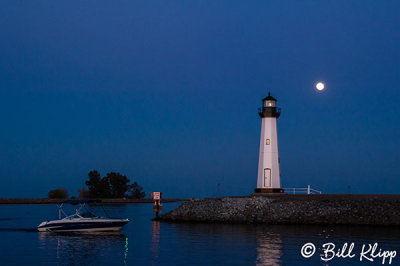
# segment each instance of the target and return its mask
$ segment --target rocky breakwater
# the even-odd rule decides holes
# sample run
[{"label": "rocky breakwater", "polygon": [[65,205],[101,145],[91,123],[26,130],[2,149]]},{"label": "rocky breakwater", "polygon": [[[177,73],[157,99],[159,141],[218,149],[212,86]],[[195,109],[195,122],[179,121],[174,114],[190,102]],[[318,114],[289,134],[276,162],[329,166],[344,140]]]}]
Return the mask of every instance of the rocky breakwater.
[{"label": "rocky breakwater", "polygon": [[258,223],[281,224],[347,224],[370,225],[400,225],[400,195],[273,195],[264,195],[266,196],[234,197],[217,198],[185,201],[176,209],[161,216],[159,220],[170,222],[201,222],[224,223]]}]

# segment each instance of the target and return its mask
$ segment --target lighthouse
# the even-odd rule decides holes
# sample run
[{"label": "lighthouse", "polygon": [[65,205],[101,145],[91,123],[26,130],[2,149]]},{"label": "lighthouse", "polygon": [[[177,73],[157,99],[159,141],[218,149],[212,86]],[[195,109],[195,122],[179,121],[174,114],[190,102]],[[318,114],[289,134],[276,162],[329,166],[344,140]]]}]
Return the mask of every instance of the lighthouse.
[{"label": "lighthouse", "polygon": [[258,171],[257,188],[255,189],[255,193],[283,193],[283,189],[281,188],[281,184],[279,160],[278,145],[277,124],[277,120],[280,115],[280,108],[277,108],[276,104],[277,100],[268,93],[268,96],[262,99],[262,107],[260,108],[258,113],[262,120],[261,129]]}]

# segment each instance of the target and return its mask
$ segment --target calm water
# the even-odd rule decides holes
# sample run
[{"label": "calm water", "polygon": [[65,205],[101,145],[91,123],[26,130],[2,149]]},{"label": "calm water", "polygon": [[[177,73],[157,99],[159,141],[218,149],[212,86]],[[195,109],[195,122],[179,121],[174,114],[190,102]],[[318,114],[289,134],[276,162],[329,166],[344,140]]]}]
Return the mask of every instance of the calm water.
[{"label": "calm water", "polygon": [[[341,226],[290,226],[244,225],[196,224],[172,224],[153,222],[149,219],[153,216],[151,204],[130,204],[117,206],[106,206],[109,213],[131,219],[131,222],[124,227],[120,234],[62,234],[40,233],[33,231],[41,221],[58,217],[56,205],[0,205],[0,265],[151,265],[155,264],[168,265],[333,265],[382,265],[382,260],[371,262],[359,262],[359,255],[362,245],[377,242],[382,250],[395,250],[400,252],[400,228]],[[355,242],[355,258],[349,259],[336,258],[326,264],[320,260],[321,244],[332,242],[340,247],[346,242]],[[308,259],[303,258],[300,253],[302,246],[309,242],[314,243],[317,248],[315,255]],[[164,204],[166,210],[170,210],[180,204]],[[393,260],[392,265],[400,265],[400,254]]]}]

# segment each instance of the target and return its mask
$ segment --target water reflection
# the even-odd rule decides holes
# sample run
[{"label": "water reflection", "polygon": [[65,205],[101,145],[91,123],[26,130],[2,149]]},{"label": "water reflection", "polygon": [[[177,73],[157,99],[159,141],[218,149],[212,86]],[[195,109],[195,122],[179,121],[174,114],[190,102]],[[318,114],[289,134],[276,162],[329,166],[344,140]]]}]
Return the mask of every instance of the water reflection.
[{"label": "water reflection", "polygon": [[124,265],[127,265],[128,249],[128,237],[125,237],[125,243],[124,258]]},{"label": "water reflection", "polygon": [[[169,265],[280,265],[321,265],[320,255],[322,243],[331,242],[339,247],[346,242],[355,242],[356,252],[359,254],[362,244],[378,242],[383,250],[400,250],[400,227],[338,226],[264,225],[204,224],[170,224],[150,221],[153,214],[148,204],[127,205],[124,215],[132,221],[122,230],[122,234],[65,234],[37,233],[36,226],[46,217],[51,217],[54,211],[54,206],[43,205],[15,206],[0,206],[1,217],[25,217],[24,219],[0,220],[0,265],[139,265],[150,265],[154,264]],[[308,242],[314,243],[317,248],[316,254],[307,260],[300,255],[301,247]],[[328,265],[366,265],[365,261],[336,259]],[[115,206],[115,212],[123,212],[125,207]],[[397,256],[392,265],[400,264]],[[379,263],[369,263],[369,265],[383,265]]]},{"label": "water reflection", "polygon": [[158,262],[160,254],[160,222],[158,221],[152,221],[151,240],[151,251],[152,263],[154,264]]},{"label": "water reflection", "polygon": [[[338,247],[347,242],[354,242],[359,254],[362,244],[379,242],[379,246],[387,250],[392,250],[399,247],[400,232],[399,228],[348,226],[278,225],[244,225],[222,224],[169,224],[161,223],[161,229],[162,238],[166,240],[161,242],[161,254],[159,261],[171,261],[171,257],[164,255],[163,250],[172,246],[180,252],[175,255],[177,261],[184,260],[189,263],[195,263],[201,261],[214,265],[226,264],[233,265],[251,264],[264,265],[280,265],[284,264],[295,265],[301,264],[306,265],[322,264],[320,258],[322,244],[333,241]],[[317,248],[315,256],[307,259],[302,257],[300,252],[303,245],[310,242],[314,243]],[[353,264],[362,264],[357,259],[345,261],[338,259],[332,264],[346,262]],[[157,244],[153,239],[153,245]]]},{"label": "water reflection", "polygon": [[179,238],[183,242],[180,243],[182,251],[186,254],[186,257],[206,257],[214,264],[221,264],[222,261],[232,265],[248,264],[250,263],[260,265],[281,265],[283,253],[283,240],[280,231],[275,231],[273,227],[260,225],[221,224],[168,224],[169,230],[179,232]]},{"label": "water reflection", "polygon": [[[112,252],[114,259],[113,261],[118,264],[127,265],[128,249],[128,238],[124,235],[118,232],[104,233],[76,234],[78,233],[61,233],[39,232],[38,234],[39,248],[44,250],[50,257],[45,260],[50,262],[52,261],[59,265],[86,264],[104,263],[108,259],[106,254]],[[121,258],[120,262],[116,261],[114,257],[119,257]],[[50,256],[54,253],[54,257]]]},{"label": "water reflection", "polygon": [[283,246],[282,240],[280,234],[265,230],[265,227],[257,226],[255,231],[257,238],[257,246],[256,248],[257,252],[257,256],[256,265],[281,265],[281,261]]}]

